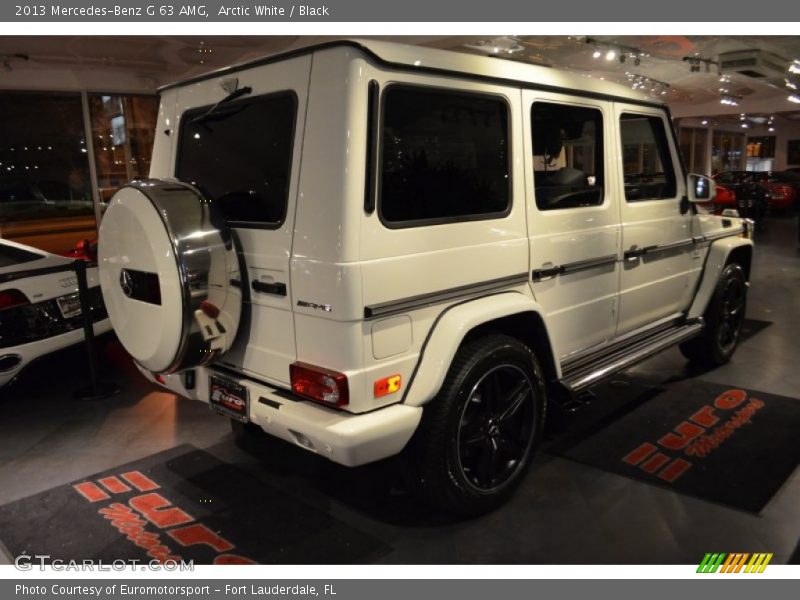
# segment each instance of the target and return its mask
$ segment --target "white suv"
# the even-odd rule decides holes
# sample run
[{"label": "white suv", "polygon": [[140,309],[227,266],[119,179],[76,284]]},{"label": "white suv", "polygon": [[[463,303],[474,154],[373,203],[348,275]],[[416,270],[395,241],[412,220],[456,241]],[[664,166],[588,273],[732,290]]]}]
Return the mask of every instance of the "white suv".
[{"label": "white suv", "polygon": [[119,338],[147,376],[179,394],[205,402],[246,429],[260,429],[344,465],[359,465],[401,453],[412,459],[422,488],[435,502],[461,514],[481,513],[500,504],[519,482],[538,442],[548,402],[561,402],[607,376],[677,343],[690,359],[718,365],[732,356],[742,326],[752,250],[747,221],[699,214],[692,203],[713,198],[713,181],[684,172],[667,108],[624,87],[573,74],[501,60],[379,42],[336,42],[236,66],[163,88],[150,179],[129,184],[114,196],[100,228],[100,279],[109,314]]}]

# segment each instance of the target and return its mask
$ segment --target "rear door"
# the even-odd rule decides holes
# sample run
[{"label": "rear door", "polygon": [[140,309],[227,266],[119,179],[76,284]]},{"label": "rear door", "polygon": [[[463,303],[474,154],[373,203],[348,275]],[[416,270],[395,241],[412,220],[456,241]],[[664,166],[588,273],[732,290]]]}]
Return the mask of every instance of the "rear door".
[{"label": "rear door", "polygon": [[619,172],[624,188],[621,202],[623,265],[620,278],[620,301],[617,334],[621,335],[664,318],[676,315],[687,307],[702,264],[700,252],[696,252],[692,228],[693,213],[684,198],[686,193],[681,165],[670,123],[665,112],[659,108],[617,103],[615,107],[621,162]]},{"label": "rear door", "polygon": [[[271,382],[288,384],[289,364],[296,359],[296,352],[289,272],[300,161],[311,57],[304,56],[239,72],[235,78],[222,78],[195,83],[179,90],[176,112],[179,116],[174,161],[176,178],[193,183],[218,206],[240,242],[241,256],[246,267],[241,281],[245,305],[237,339],[231,351],[224,355],[222,363]],[[248,87],[252,90],[237,98],[217,105],[233,88],[241,90]]]},{"label": "rear door", "polygon": [[523,91],[526,135],[525,168],[529,198],[528,206],[529,238],[533,289],[536,299],[546,311],[549,327],[557,353],[562,358],[609,340],[615,333],[618,286],[620,230],[617,192],[613,175],[613,154],[607,151],[608,140],[613,138],[613,106],[609,102],[535,91]]}]

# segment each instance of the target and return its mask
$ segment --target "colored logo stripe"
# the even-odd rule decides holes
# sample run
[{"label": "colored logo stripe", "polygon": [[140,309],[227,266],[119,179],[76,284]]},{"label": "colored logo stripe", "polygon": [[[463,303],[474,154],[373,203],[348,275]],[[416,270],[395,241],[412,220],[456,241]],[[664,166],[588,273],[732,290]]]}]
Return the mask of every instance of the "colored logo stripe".
[{"label": "colored logo stripe", "polygon": [[773,556],[773,553],[757,553],[759,554],[754,554],[744,571],[746,573],[763,573]]},{"label": "colored logo stripe", "polygon": [[726,556],[726,553],[707,553],[697,569],[697,573],[715,573]]},{"label": "colored logo stripe", "polygon": [[698,573],[714,573],[719,572],[720,574],[741,573],[763,573],[773,557],[773,553],[732,553],[728,554],[724,553],[706,553],[696,571]]}]

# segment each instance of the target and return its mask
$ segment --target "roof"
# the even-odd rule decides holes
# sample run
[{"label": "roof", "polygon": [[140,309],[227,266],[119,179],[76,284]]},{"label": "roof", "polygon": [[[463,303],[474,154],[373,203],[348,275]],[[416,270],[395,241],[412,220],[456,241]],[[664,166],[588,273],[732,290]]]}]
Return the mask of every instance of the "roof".
[{"label": "roof", "polygon": [[381,65],[411,71],[437,73],[443,76],[462,76],[529,88],[557,91],[579,92],[583,96],[607,98],[659,105],[663,103],[622,85],[604,81],[582,74],[497,58],[376,40],[353,39],[336,41],[306,47],[230,66],[161,87],[159,92],[175,87],[227,75],[247,69],[335,47],[354,47],[362,51],[367,58]]}]

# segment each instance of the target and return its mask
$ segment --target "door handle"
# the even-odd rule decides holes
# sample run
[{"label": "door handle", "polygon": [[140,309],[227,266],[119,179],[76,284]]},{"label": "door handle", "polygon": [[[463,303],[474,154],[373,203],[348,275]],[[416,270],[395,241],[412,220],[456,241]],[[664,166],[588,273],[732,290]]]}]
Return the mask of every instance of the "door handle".
[{"label": "door handle", "polygon": [[251,284],[252,289],[258,292],[271,294],[275,295],[286,296],[287,292],[286,284],[280,282],[268,283],[257,280],[253,280]]},{"label": "door handle", "polygon": [[559,266],[555,266],[551,267],[543,267],[532,271],[532,280],[535,282],[541,281],[562,274],[564,271],[563,267]]},{"label": "door handle", "polygon": [[658,247],[657,245],[648,246],[639,248],[632,248],[624,252],[623,256],[625,260],[636,260],[644,256],[650,252],[657,249]]}]

